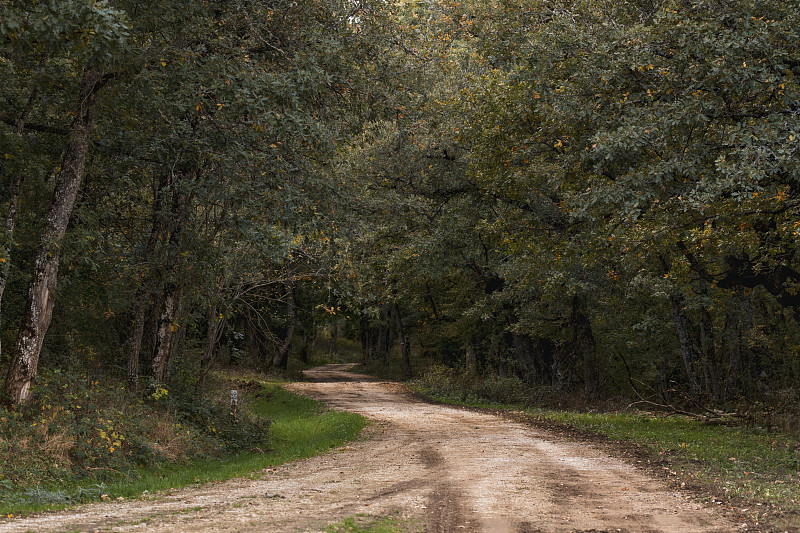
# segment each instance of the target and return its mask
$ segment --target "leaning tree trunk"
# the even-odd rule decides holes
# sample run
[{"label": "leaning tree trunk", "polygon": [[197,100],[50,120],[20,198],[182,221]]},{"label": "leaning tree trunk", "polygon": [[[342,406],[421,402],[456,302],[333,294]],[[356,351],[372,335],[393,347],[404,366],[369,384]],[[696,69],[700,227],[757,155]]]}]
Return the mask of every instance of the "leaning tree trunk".
[{"label": "leaning tree trunk", "polygon": [[84,173],[86,157],[88,152],[90,136],[95,119],[96,94],[103,84],[103,77],[97,67],[85,71],[82,78],[77,106],[69,140],[57,175],[55,190],[36,258],[22,319],[3,391],[4,401],[11,405],[22,405],[29,399],[31,387],[37,374],[39,357],[44,338],[52,317],[60,255],[59,242],[64,236]]}]

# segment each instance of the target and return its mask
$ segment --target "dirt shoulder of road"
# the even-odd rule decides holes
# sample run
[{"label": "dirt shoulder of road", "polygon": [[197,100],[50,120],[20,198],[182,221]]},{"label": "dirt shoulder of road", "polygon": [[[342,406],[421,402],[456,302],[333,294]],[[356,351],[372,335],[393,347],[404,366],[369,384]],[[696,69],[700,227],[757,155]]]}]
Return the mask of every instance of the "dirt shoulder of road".
[{"label": "dirt shoulder of road", "polygon": [[[785,529],[774,525],[768,520],[756,523],[752,518],[753,502],[727,496],[725,491],[714,485],[700,482],[695,478],[691,478],[688,483],[681,479],[679,472],[687,464],[654,453],[641,445],[629,441],[614,439],[602,434],[555,421],[511,408],[505,409],[464,406],[454,406],[434,399],[413,390],[409,392],[421,401],[441,405],[446,405],[459,409],[491,414],[546,432],[557,440],[592,446],[639,469],[673,489],[688,494],[695,500],[716,508],[718,512],[737,524],[748,524],[747,531],[761,533],[785,533]],[[774,505],[770,510],[777,515]],[[795,515],[795,511],[790,510],[785,512]]]}]

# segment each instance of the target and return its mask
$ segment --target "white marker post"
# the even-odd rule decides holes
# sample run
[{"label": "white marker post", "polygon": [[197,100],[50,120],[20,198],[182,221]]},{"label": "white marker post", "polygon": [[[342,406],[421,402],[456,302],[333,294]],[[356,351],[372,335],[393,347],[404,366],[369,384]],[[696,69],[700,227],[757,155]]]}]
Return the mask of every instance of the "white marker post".
[{"label": "white marker post", "polygon": [[234,389],[230,391],[230,413],[233,418],[236,418],[238,409],[238,390]]}]

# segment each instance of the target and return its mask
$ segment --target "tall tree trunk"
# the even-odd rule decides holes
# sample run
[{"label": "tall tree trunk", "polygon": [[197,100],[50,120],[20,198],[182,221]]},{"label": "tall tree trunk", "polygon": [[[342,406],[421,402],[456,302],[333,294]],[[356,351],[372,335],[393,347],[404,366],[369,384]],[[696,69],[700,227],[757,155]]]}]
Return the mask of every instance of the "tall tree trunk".
[{"label": "tall tree trunk", "polygon": [[572,299],[572,321],[574,329],[574,337],[575,343],[583,358],[584,390],[584,394],[587,400],[596,400],[600,391],[600,383],[599,372],[596,354],[596,345],[592,330],[590,321],[585,310],[585,301],[577,295]]},{"label": "tall tree trunk", "polygon": [[679,296],[671,296],[670,300],[672,307],[674,321],[679,340],[681,356],[687,376],[689,387],[693,394],[699,393],[699,387],[696,374],[694,358],[695,354],[694,346],[692,342],[689,328],[688,319],[682,310],[683,298]]},{"label": "tall tree trunk", "polygon": [[308,363],[310,359],[309,356],[313,354],[314,347],[316,342],[316,325],[312,323],[310,330],[306,331],[303,336],[303,340],[301,348],[298,353],[300,361],[304,364]]},{"label": "tall tree trunk", "polygon": [[221,328],[219,328],[220,320],[217,305],[209,305],[206,315],[207,326],[207,330],[204,349],[200,362],[200,370],[196,389],[199,395],[202,396],[204,388],[206,376],[213,366],[215,359],[216,348],[219,338],[219,333]]},{"label": "tall tree trunk", "polygon": [[91,132],[95,119],[96,94],[103,84],[103,79],[99,69],[95,67],[84,71],[69,140],[57,176],[54,194],[34,264],[33,273],[20,327],[3,391],[4,401],[11,405],[22,405],[29,399],[31,386],[37,374],[39,357],[44,338],[52,317],[60,255],[59,242],[64,236],[83,176]]},{"label": "tall tree trunk", "polygon": [[470,375],[475,375],[477,372],[477,364],[475,350],[474,346],[471,342],[466,345],[465,350],[465,365],[466,373]]},{"label": "tall tree trunk", "polygon": [[391,307],[387,304],[383,304],[381,307],[381,328],[379,332],[379,339],[378,343],[383,357],[383,362],[384,366],[388,367],[390,363],[390,357],[394,334],[392,324],[392,314]]},{"label": "tall tree trunk", "polygon": [[752,292],[747,289],[740,290],[741,314],[741,326],[742,344],[746,358],[746,368],[742,376],[745,391],[749,394],[759,390],[758,381],[760,377],[761,369],[761,357],[758,347],[753,346],[752,342],[755,326],[751,298]]},{"label": "tall tree trunk", "polygon": [[[313,357],[314,352],[316,345],[318,337],[318,330],[317,325],[315,320],[312,321],[311,332],[309,333],[308,352],[307,352],[309,356]],[[307,360],[303,362],[308,362]]]},{"label": "tall tree trunk", "polygon": [[275,354],[271,365],[284,371],[288,368],[288,359],[291,349],[294,332],[297,324],[297,320],[296,303],[294,289],[294,281],[290,279],[285,284],[287,305],[288,325],[285,337]]},{"label": "tall tree trunk", "polygon": [[163,383],[164,379],[164,374],[170,351],[172,334],[179,328],[176,319],[178,304],[178,295],[179,289],[176,281],[170,280],[165,285],[163,290],[164,294],[164,300],[158,323],[153,354],[153,359],[151,365],[151,374],[152,378],[155,383]]},{"label": "tall tree trunk", "polygon": [[377,354],[381,357],[382,361],[386,356],[386,349],[388,329],[386,322],[386,306],[382,305],[380,309],[379,321],[377,328],[377,336],[375,349]]},{"label": "tall tree trunk", "polygon": [[151,375],[154,383],[163,383],[165,370],[171,351],[173,334],[179,327],[178,320],[179,300],[181,292],[180,272],[181,268],[180,253],[182,234],[186,221],[188,197],[183,191],[176,191],[173,200],[172,214],[173,220],[173,226],[169,239],[169,246],[168,261],[169,269],[163,289],[163,300],[156,333],[153,351],[153,359],[151,365]]},{"label": "tall tree trunk", "polygon": [[171,361],[179,357],[182,349],[182,343],[185,339],[186,331],[187,315],[184,308],[185,301],[183,297],[184,291],[184,284],[179,281],[177,290],[176,303],[176,308],[173,323],[173,330],[169,340],[169,346],[167,352],[167,356],[164,362],[164,383],[171,383],[171,374],[172,366],[170,365]]},{"label": "tall tree trunk", "polygon": [[742,327],[740,317],[740,302],[736,301],[735,306],[733,302],[727,306],[725,327],[727,334],[728,356],[728,368],[725,382],[724,397],[724,401],[728,402],[734,398],[741,385],[740,375],[742,364]]},{"label": "tall tree trunk", "polygon": [[395,303],[394,308],[394,313],[398,339],[400,345],[401,357],[403,368],[404,377],[409,380],[412,376],[412,372],[410,360],[410,344],[403,327],[399,306]]},{"label": "tall tree trunk", "polygon": [[708,309],[704,306],[701,310],[700,339],[700,346],[703,358],[704,372],[706,379],[706,383],[707,393],[718,402],[722,400],[722,392],[720,384],[713,327],[713,319]]},{"label": "tall tree trunk", "polygon": [[[127,389],[135,393],[139,388],[139,362],[145,323],[145,316],[149,301],[148,295],[151,290],[152,272],[145,272],[136,289],[133,325],[131,335],[128,341],[127,366]],[[151,229],[144,255],[145,262],[151,260],[155,252],[158,239],[163,227],[163,214],[164,200],[168,183],[167,175],[163,175],[160,179],[155,191],[153,207]]]},{"label": "tall tree trunk", "polygon": [[[11,252],[18,209],[20,192],[24,174],[21,167],[15,171],[10,187],[7,212],[3,240],[3,247],[0,251],[0,325],[2,325],[2,303],[4,292],[10,272],[11,260]],[[39,90],[36,86],[32,91],[26,104],[16,121],[15,128],[15,133],[18,138],[22,138],[27,119],[34,106],[39,94]],[[0,360],[2,357],[2,344],[0,344]]]},{"label": "tall tree trunk", "polygon": [[329,346],[329,356],[333,356],[337,355],[338,351],[338,346],[337,346],[339,330],[339,324],[337,320],[332,323],[332,329],[330,341]]}]

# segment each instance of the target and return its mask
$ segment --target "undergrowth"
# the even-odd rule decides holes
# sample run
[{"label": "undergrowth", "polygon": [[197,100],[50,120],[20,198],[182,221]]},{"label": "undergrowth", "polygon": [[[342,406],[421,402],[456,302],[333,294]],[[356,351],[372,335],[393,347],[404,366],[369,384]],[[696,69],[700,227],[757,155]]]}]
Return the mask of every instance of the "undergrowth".
[{"label": "undergrowth", "polygon": [[204,457],[221,456],[253,445],[268,446],[269,420],[254,417],[245,408],[237,418],[231,416],[229,406],[224,402],[171,394],[164,386],[154,387],[143,397],[129,394],[122,384],[99,383],[77,374],[56,370],[42,372],[38,378],[32,401],[23,412],[0,410],[0,497],[89,480],[98,483],[136,479],[143,468],[151,468],[163,463],[180,463]]},{"label": "undergrowth", "polygon": [[503,376],[492,374],[482,376],[475,374],[469,374],[441,365],[434,365],[412,383],[412,387],[426,395],[444,403],[487,406],[494,404],[503,404],[524,405],[533,403],[530,388],[519,378],[515,376]]},{"label": "undergrowth", "polygon": [[120,387],[98,386],[74,376],[55,372],[41,377],[34,403],[25,414],[3,411],[0,417],[0,515],[39,511],[91,500],[134,497],[165,489],[253,474],[258,470],[298,458],[310,456],[353,439],[365,425],[365,419],[357,415],[328,411],[318,402],[288,393],[279,386],[255,383],[249,395],[241,399],[237,415],[232,417],[228,404],[222,401],[169,398],[169,392],[155,390],[144,400],[135,400]]}]

